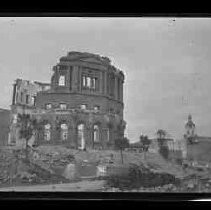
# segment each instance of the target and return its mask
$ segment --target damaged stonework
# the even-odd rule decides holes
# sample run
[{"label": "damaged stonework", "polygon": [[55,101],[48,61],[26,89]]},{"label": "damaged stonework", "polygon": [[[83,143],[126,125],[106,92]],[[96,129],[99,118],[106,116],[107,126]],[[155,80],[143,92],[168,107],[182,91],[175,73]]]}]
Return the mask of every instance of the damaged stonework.
[{"label": "damaged stonework", "polygon": [[32,114],[36,108],[36,103],[37,93],[40,91],[45,91],[49,89],[51,84],[28,81],[28,80],[17,79],[13,85],[13,93],[11,109],[10,118],[10,130],[9,134],[8,143],[10,145],[14,145],[22,147],[26,143],[22,142],[25,140],[19,138],[19,129],[17,119],[18,121],[18,114]]},{"label": "damaged stonework", "polygon": [[30,83],[29,81],[17,80],[14,86],[12,107],[10,141],[11,143],[21,141],[18,137],[17,113],[29,113],[38,123],[38,129],[33,136],[35,144],[58,144],[67,145],[73,148],[84,150],[85,149],[103,149],[114,148],[114,140],[123,138],[126,125],[123,115],[124,104],[123,101],[123,91],[124,75],[122,71],[113,66],[108,58],[89,53],[73,52],[69,52],[66,56],[61,57],[59,63],[53,67],[53,73],[50,84],[45,84],[36,82]]}]

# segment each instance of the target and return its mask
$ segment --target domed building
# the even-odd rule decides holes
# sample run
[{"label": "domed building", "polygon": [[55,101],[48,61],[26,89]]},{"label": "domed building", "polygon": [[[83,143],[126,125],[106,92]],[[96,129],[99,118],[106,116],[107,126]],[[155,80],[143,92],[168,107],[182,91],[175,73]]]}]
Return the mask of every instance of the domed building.
[{"label": "domed building", "polygon": [[[95,54],[78,52],[70,52],[65,56],[60,58],[59,62],[53,67],[53,73],[51,79],[50,88],[36,92],[36,100],[33,100],[34,105],[31,114],[41,126],[39,131],[36,135],[36,140],[38,144],[67,144],[74,148],[83,149],[87,148],[99,149],[113,148],[115,139],[123,138],[126,124],[124,120],[123,113],[124,106],[123,99],[123,91],[124,73],[112,65],[109,58],[100,56]],[[17,105],[14,102],[13,107]]]}]

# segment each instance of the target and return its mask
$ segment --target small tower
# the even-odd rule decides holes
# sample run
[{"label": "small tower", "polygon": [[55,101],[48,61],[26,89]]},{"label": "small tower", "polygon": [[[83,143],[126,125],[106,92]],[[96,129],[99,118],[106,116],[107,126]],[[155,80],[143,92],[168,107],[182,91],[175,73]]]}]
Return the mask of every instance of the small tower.
[{"label": "small tower", "polygon": [[193,121],[192,122],[192,117],[189,113],[188,117],[188,121],[185,125],[185,131],[186,129],[185,137],[188,141],[190,143],[196,143],[196,127]]}]

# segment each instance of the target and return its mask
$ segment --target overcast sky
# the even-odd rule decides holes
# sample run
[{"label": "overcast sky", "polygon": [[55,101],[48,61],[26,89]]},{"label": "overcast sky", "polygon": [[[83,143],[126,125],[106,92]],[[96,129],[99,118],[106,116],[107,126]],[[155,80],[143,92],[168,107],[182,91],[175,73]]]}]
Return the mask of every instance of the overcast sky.
[{"label": "overcast sky", "polygon": [[133,141],[137,141],[141,133],[153,137],[159,128],[164,129],[175,138],[181,138],[184,133],[184,127],[188,114],[192,114],[199,135],[211,136],[211,23],[211,19],[185,18],[65,18],[54,18],[0,18],[0,107],[8,109],[12,99],[12,84],[15,79],[19,78],[49,82],[52,72],[52,66],[56,64],[61,56],[66,55],[68,51],[79,51],[97,53],[110,58],[115,66],[123,70],[126,76],[124,87],[125,119],[127,123],[126,136]]}]

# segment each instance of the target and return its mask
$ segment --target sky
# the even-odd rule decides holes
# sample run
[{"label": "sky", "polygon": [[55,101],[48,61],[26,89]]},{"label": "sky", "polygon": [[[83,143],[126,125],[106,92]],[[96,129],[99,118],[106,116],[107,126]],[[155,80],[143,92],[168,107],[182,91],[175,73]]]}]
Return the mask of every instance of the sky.
[{"label": "sky", "polygon": [[124,117],[127,124],[125,135],[132,141],[138,141],[140,134],[147,135],[151,138],[155,137],[156,131],[160,129],[165,129],[172,138],[181,138],[185,134],[184,125],[187,120],[188,114],[191,114],[196,125],[198,135],[211,136],[211,40],[211,18],[176,18],[172,17],[166,18],[115,18],[49,17],[0,17],[0,108],[8,108],[12,100],[12,85],[16,78],[45,82],[49,82],[52,74],[52,67],[58,62],[60,57],[65,55],[70,51],[78,51],[94,53],[109,57],[114,65],[119,68],[125,73],[124,94]]}]

